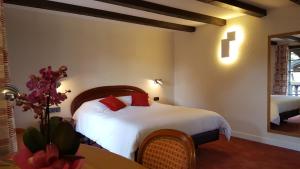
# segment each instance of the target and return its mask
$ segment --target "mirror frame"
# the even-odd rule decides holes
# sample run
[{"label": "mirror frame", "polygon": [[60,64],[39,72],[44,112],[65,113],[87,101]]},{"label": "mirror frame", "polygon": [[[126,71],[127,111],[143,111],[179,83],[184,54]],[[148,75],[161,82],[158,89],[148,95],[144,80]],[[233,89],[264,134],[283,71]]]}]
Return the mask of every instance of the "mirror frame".
[{"label": "mirror frame", "polygon": [[268,64],[267,69],[268,75],[267,92],[267,126],[268,132],[278,134],[290,136],[296,137],[300,137],[300,134],[297,134],[281,131],[271,129],[270,120],[270,110],[271,92],[272,94],[271,89],[272,85],[271,78],[271,39],[277,37],[283,37],[296,34],[300,34],[300,31],[295,31],[293,32],[285,33],[269,35],[268,38]]}]

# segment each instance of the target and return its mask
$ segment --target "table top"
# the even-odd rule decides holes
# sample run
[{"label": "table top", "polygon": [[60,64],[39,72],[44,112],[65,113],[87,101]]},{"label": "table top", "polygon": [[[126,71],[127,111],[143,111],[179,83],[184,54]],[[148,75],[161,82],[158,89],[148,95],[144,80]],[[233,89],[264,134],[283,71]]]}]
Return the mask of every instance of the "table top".
[{"label": "table top", "polygon": [[[78,152],[80,155],[85,157],[84,162],[83,168],[81,169],[146,169],[146,168],[139,164],[133,161],[103,149],[83,144],[81,144]],[[0,161],[0,169],[17,169],[19,168],[9,162],[6,162]]]},{"label": "table top", "polygon": [[146,168],[139,164],[133,161],[103,149],[101,149],[87,145],[81,144],[79,150],[79,154],[85,157],[85,162],[83,168],[84,169],[146,169]]}]

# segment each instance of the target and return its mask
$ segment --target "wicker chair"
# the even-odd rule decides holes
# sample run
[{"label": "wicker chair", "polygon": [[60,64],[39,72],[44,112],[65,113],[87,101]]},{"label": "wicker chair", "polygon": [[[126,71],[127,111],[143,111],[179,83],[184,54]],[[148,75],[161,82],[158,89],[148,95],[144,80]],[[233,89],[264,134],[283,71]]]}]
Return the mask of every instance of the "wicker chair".
[{"label": "wicker chair", "polygon": [[182,132],[176,130],[168,129],[162,129],[153,132],[146,137],[140,147],[138,153],[137,161],[144,166],[149,169],[196,169],[196,159],[195,150],[192,138],[186,134]]}]

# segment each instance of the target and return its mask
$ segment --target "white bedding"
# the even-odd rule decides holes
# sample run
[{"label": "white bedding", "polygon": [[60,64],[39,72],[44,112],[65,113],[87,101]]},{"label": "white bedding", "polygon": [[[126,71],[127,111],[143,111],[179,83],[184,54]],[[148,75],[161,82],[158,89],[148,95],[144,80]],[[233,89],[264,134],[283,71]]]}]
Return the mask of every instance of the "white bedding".
[{"label": "white bedding", "polygon": [[283,112],[296,109],[300,109],[300,97],[296,96],[275,95],[274,95],[271,95],[271,102],[270,109],[271,117],[271,122],[275,124],[280,125],[280,118],[279,114]]},{"label": "white bedding", "polygon": [[97,99],[93,101],[85,102],[75,113],[73,117],[76,122],[76,130],[110,151],[130,159],[134,159],[134,153],[145,136],[154,130],[164,128],[180,130],[190,135],[192,135],[212,130],[218,129],[226,135],[227,139],[229,139],[231,135],[231,128],[224,118],[220,115],[214,112],[206,110],[167,105],[153,102],[150,107],[144,107],[128,106],[125,108],[115,112],[113,112],[108,109],[99,108],[99,103]]}]

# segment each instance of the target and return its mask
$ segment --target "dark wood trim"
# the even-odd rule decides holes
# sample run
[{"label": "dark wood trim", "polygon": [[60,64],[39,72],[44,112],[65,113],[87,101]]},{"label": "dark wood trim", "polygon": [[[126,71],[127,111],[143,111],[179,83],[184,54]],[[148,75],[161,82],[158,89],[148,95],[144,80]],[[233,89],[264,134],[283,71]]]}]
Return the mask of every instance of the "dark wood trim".
[{"label": "dark wood trim", "polygon": [[272,77],[271,67],[272,69],[271,60],[271,41],[274,36],[275,35],[269,35],[268,38],[268,58],[267,75],[268,76],[267,78],[268,82],[267,80],[267,96],[266,94],[267,98],[267,128],[268,132],[274,132],[271,129],[271,119],[270,115],[271,117],[271,111],[270,113],[271,108],[270,106],[271,102],[271,98],[272,90],[271,92],[272,87],[272,83],[271,79],[272,81],[271,75]]},{"label": "dark wood trim", "polygon": [[300,38],[299,38],[291,35],[284,38],[292,40],[299,42],[300,42]]},{"label": "dark wood trim", "polygon": [[211,4],[217,6],[240,12],[257,17],[263,17],[267,15],[267,10],[247,3],[236,0],[198,0],[198,1]]},{"label": "dark wood trim", "polygon": [[289,46],[289,49],[300,49],[300,45],[296,45],[298,46]]},{"label": "dark wood trim", "polygon": [[291,1],[299,5],[300,5],[300,0],[289,0]]},{"label": "dark wood trim", "polygon": [[145,18],[134,16],[119,13],[107,11],[91,8],[79,6],[63,3],[51,1],[39,0],[4,0],[4,3],[30,7],[43,9],[70,13],[82,15],[95,17],[114,20],[132,23],[163,28],[181,31],[190,32],[195,32],[196,28],[192,26],[190,26],[178,24],[167,22],[161,21]]},{"label": "dark wood trim", "polygon": [[287,36],[295,35],[296,34],[300,34],[300,31],[296,31],[292,32],[286,33],[281,33],[273,35],[269,35],[269,37],[270,39],[275,38],[283,38]]},{"label": "dark wood trim", "polygon": [[271,41],[271,45],[274,46],[279,44],[275,41]]},{"label": "dark wood trim", "polygon": [[226,20],[219,18],[211,16],[193,12],[176,8],[163,5],[146,1],[142,0],[95,0],[98,1],[116,5],[145,11],[158,14],[163,15],[189,20],[193,21],[206,23],[215,25],[219,26],[223,26],[226,25]]}]

